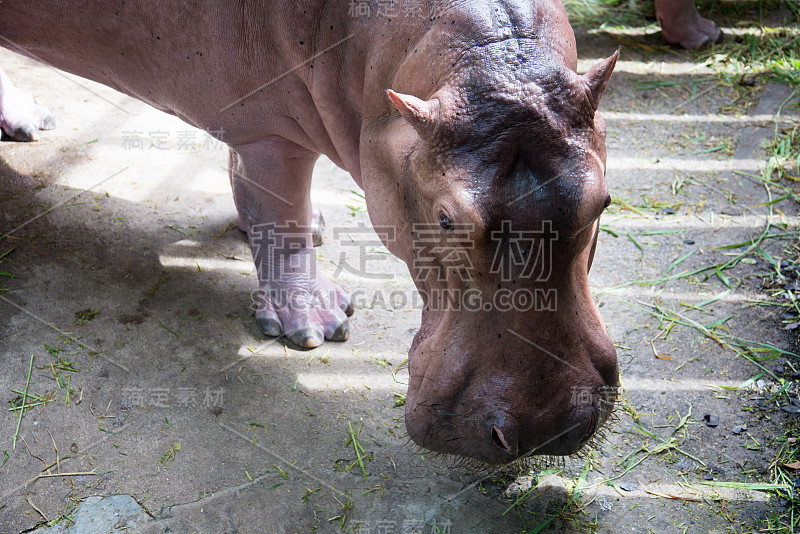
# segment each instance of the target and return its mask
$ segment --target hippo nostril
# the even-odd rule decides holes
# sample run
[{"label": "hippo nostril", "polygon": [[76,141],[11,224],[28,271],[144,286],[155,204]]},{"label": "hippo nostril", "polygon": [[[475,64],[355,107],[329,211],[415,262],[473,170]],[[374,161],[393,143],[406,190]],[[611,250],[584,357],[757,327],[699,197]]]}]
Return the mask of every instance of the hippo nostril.
[{"label": "hippo nostril", "polygon": [[511,452],[511,448],[509,446],[506,442],[502,433],[494,424],[491,428],[491,434],[492,440],[495,446],[502,450],[507,452]]}]

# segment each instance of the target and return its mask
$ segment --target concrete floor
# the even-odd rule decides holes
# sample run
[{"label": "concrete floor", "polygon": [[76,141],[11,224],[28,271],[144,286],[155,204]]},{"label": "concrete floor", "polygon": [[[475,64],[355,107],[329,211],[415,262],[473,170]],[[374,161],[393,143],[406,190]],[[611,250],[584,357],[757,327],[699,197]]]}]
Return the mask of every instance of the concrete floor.
[{"label": "concrete floor", "polygon": [[[699,303],[727,290],[717,279],[684,279],[656,286],[614,286],[630,281],[660,277],[671,261],[698,249],[679,269],[693,269],[726,258],[717,246],[744,241],[762,233],[768,213],[764,186],[732,171],[755,171],[761,160],[760,141],[774,129],[772,118],[786,93],[784,86],[767,86],[745,114],[720,110],[734,99],[734,88],[702,86],[694,101],[682,86],[641,92],[637,81],[708,76],[685,53],[643,53],[634,47],[626,51],[602,106],[609,125],[609,182],[613,197],[639,204],[645,196],[675,209],[612,210],[602,221],[614,234],[602,232],[591,280],[605,320],[619,351],[626,407],[591,461],[572,459],[541,478],[539,488],[513,506],[532,476],[491,475],[452,467],[408,446],[397,395],[405,392],[406,372],[392,370],[403,362],[421,314],[405,265],[380,246],[359,248],[352,242],[372,233],[353,181],[324,158],[316,167],[313,199],[328,221],[328,240],[317,252],[323,269],[356,297],[350,340],[301,353],[258,334],[248,305],[256,280],[245,239],[232,225],[236,216],[227,180],[225,147],[176,119],[104,87],[0,51],[0,62],[14,80],[55,111],[60,125],[35,144],[0,143],[0,233],[28,224],[0,242],[2,289],[0,296],[0,392],[4,407],[23,388],[33,354],[29,392],[54,400],[24,413],[15,450],[11,448],[18,412],[5,411],[0,421],[0,533],[16,533],[59,518],[57,532],[107,532],[66,518],[101,516],[95,496],[131,495],[144,512],[113,524],[112,532],[208,532],[513,533],[549,522],[542,532],[723,532],[735,525],[760,526],[773,505],[763,493],[703,485],[710,470],[715,480],[763,480],[786,414],[769,407],[743,411],[753,394],[710,388],[742,384],[759,370],[693,329],[678,327],[651,345],[660,324],[640,302],[673,308],[706,324],[734,314],[726,325],[739,336],[790,348],[774,309],[745,306],[765,294],[745,275],[769,271],[766,264],[744,264],[729,275],[743,282],[701,314],[678,303]],[[581,35],[582,68],[616,48],[612,39]],[[675,433],[676,445],[706,466],[673,449],[654,451],[660,442],[637,431],[633,417],[664,439],[691,410],[687,425]],[[369,260],[387,278],[365,278],[342,267]],[[349,436],[352,429],[369,457],[361,471]],[[788,232],[797,227],[797,206],[781,202]],[[714,414],[721,422],[715,429],[702,424],[703,414]],[[623,460],[632,456],[643,460],[627,472]],[[699,153],[723,141],[730,150]],[[748,433],[763,447],[747,449]],[[737,424],[748,425],[743,435],[730,434]],[[56,476],[37,479],[46,465]],[[579,492],[575,485],[583,468],[587,472]]]}]

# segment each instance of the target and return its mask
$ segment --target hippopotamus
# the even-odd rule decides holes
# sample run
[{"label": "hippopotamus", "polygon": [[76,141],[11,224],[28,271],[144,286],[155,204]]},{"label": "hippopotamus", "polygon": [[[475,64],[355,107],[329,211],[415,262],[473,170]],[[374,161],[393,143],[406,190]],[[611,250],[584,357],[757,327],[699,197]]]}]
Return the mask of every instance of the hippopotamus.
[{"label": "hippopotamus", "polygon": [[[190,4],[115,0],[88,0],[79,6],[54,0],[4,0],[0,5],[0,43],[11,50],[124,92],[208,132],[222,132],[230,151],[230,179],[241,228],[248,232],[262,290],[254,318],[266,336],[286,335],[296,345],[310,348],[348,338],[348,315],[353,312],[348,294],[313,267],[315,218],[309,195],[313,164],[322,153],[347,172],[364,191],[370,218],[390,251],[406,262],[424,303],[421,322],[410,349],[405,421],[410,438],[424,448],[489,464],[505,464],[530,455],[570,455],[585,445],[606,420],[614,403],[618,377],[616,351],[590,293],[588,278],[597,242],[600,215],[611,202],[605,176],[605,122],[597,109],[618,57],[618,51],[578,75],[575,38],[560,0],[530,0],[353,2],[342,0],[255,1],[199,0]],[[29,100],[23,110],[37,128],[53,126],[50,113]],[[2,117],[14,117],[13,104],[25,100],[10,89],[11,100],[1,99]],[[2,124],[7,133],[25,120]],[[21,135],[36,136],[35,128],[27,127]],[[2,77],[2,94],[10,82]]]}]

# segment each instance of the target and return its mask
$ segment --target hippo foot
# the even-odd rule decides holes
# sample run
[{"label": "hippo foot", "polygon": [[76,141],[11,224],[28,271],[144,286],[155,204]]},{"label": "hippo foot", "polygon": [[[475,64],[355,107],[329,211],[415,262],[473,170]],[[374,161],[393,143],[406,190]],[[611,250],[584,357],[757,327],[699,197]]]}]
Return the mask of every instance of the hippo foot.
[{"label": "hippo foot", "polygon": [[29,142],[39,139],[39,130],[46,130],[55,128],[56,122],[54,115],[47,107],[38,105],[31,95],[13,86],[5,75],[0,85],[0,127],[5,135],[19,141]]},{"label": "hippo foot", "polygon": [[336,341],[346,341],[349,337],[349,329],[347,317],[354,314],[349,295],[338,286],[321,275],[317,275],[316,279],[310,281],[304,276],[304,280],[274,281],[262,285],[253,298],[256,309],[256,322],[259,328],[265,335],[273,337],[284,335],[294,344],[299,347],[311,349],[320,346],[325,340]]},{"label": "hippo foot", "polygon": [[[320,210],[313,206],[313,211],[311,227],[311,231],[312,243],[314,247],[321,246],[324,242],[325,220]],[[247,225],[240,214],[237,219],[237,226],[240,231],[248,234]]]},{"label": "hippo foot", "polygon": [[656,9],[657,17],[662,30],[662,35],[669,44],[687,49],[698,49],[721,42],[724,35],[714,22],[699,15],[692,0],[660,0],[657,4]]}]

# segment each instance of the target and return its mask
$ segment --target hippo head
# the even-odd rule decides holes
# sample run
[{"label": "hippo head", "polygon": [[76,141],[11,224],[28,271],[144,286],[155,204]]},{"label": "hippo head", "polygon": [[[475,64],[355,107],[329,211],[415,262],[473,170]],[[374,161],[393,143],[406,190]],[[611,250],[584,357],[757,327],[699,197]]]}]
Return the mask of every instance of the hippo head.
[{"label": "hippo head", "polygon": [[465,457],[489,464],[504,464],[529,455],[569,455],[579,450],[602,425],[613,407],[618,381],[616,353],[591,296],[588,281],[602,212],[611,202],[605,179],[605,123],[596,108],[617,60],[617,52],[582,76],[558,63],[537,67],[533,82],[482,76],[448,84],[424,99],[390,90],[386,91],[397,112],[388,122],[374,162],[383,178],[379,192],[365,184],[370,215],[376,226],[393,225],[397,239],[385,244],[405,261],[424,300],[422,323],[409,352],[410,379],[404,414],[408,433],[416,444],[437,452]]}]

